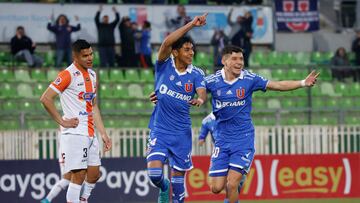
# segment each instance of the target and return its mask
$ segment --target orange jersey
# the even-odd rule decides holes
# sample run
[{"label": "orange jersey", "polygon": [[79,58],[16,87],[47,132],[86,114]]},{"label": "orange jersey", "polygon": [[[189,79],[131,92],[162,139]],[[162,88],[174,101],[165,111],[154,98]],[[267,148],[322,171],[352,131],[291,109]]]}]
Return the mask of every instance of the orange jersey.
[{"label": "orange jersey", "polygon": [[59,73],[57,78],[50,84],[50,88],[51,88],[59,94],[62,108],[64,116],[63,117],[64,119],[68,119],[77,117],[79,120],[79,125],[75,128],[61,128],[62,133],[68,133],[73,134],[86,135],[91,137],[94,136],[94,130],[93,107],[93,102],[96,96],[96,74],[93,70],[89,69],[85,70],[78,69],[73,63],[69,67]]}]

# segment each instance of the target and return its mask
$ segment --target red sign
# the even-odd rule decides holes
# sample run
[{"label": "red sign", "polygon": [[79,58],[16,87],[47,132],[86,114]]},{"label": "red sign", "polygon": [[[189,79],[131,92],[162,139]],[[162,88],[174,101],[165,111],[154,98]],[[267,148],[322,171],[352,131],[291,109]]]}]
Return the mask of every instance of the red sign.
[{"label": "red sign", "polygon": [[[360,154],[339,154],[335,155],[258,155],[255,159],[239,196],[240,199],[255,199],[300,198],[320,198],[343,197],[360,197],[360,161]],[[225,196],[225,192],[218,195],[212,194],[210,190],[208,178],[208,170],[210,161],[210,157],[204,156],[193,156],[194,169],[188,172],[186,177],[187,193],[188,194],[187,201],[192,201],[223,200]]]}]

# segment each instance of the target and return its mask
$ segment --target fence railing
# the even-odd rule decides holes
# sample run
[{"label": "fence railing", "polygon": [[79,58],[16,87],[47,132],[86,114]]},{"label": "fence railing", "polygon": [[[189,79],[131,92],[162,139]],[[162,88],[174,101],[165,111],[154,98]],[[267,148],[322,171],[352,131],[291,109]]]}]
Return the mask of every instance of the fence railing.
[{"label": "fence railing", "polygon": [[[347,153],[360,152],[360,125],[352,126],[347,125],[335,126],[318,126],[309,125],[305,126],[276,126],[272,127],[266,126],[256,126],[256,154],[314,154],[337,153]],[[50,130],[24,131],[0,131],[0,160],[21,159],[52,159],[57,158],[58,152],[58,144],[57,140],[58,134],[58,130]],[[111,137],[113,144],[111,151],[103,155],[103,157],[142,157],[146,155],[147,138],[149,131],[148,129],[133,128],[125,129],[108,129],[108,135]],[[212,148],[212,143],[208,138],[204,146],[199,146],[197,141],[199,129],[194,127],[193,132],[193,144],[192,155],[210,155]]]}]

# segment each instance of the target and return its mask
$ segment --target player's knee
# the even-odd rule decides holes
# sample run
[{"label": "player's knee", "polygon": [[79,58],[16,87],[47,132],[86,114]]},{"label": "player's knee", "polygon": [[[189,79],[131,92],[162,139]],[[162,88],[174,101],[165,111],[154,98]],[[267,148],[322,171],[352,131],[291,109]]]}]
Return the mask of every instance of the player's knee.
[{"label": "player's knee", "polygon": [[81,185],[85,179],[86,174],[86,170],[81,169],[79,170],[72,170],[71,173],[71,182]]},{"label": "player's knee", "polygon": [[217,194],[218,194],[223,190],[223,186],[215,184],[213,184],[212,186],[211,184],[211,189],[212,193]]},{"label": "player's knee", "polygon": [[228,191],[231,190],[229,191],[237,190],[239,185],[239,182],[233,179],[228,179],[227,184],[226,183]]},{"label": "player's knee", "polygon": [[149,178],[153,184],[157,185],[162,179],[163,177],[163,172],[161,168],[148,168],[148,170],[147,170]]},{"label": "player's knee", "polygon": [[90,183],[96,183],[100,178],[100,171],[92,171],[91,175],[89,172],[87,175],[87,182]]}]

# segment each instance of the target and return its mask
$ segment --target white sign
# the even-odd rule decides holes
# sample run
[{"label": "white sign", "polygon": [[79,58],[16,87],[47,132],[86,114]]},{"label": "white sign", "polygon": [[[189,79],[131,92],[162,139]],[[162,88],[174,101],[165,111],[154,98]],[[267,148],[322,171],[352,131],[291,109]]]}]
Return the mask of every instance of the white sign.
[{"label": "white sign", "polygon": [[[21,25],[24,26],[26,33],[35,42],[39,42],[43,43],[54,42],[54,35],[46,27],[51,15],[54,14],[55,18],[60,14],[66,14],[70,21],[70,25],[75,25],[78,23],[74,19],[75,14],[80,17],[81,30],[72,34],[72,39],[83,38],[93,43],[97,43],[97,31],[94,20],[95,14],[98,10],[98,5],[80,4],[39,4],[23,3],[19,4],[7,3],[0,3],[0,42],[10,42],[10,39],[14,36],[16,27]],[[116,9],[120,14],[120,19],[124,16],[129,16],[132,20],[141,24],[145,19],[152,23],[152,34],[151,43],[161,43],[164,38],[169,31],[165,22],[166,16],[172,18],[176,16],[176,6],[158,6],[136,5],[116,5]],[[215,28],[225,30],[225,33],[229,33],[230,27],[227,23],[227,16],[231,7],[225,6],[186,6],[187,15],[191,17],[208,12],[207,25],[203,27],[194,29],[189,33],[194,39],[196,43],[209,44]],[[250,11],[254,18],[253,26],[254,32],[252,42],[255,44],[269,44],[273,42],[273,24],[272,11],[271,7],[244,7],[234,7],[232,20],[236,19],[237,15],[243,15],[246,11]],[[102,15],[109,15],[110,21],[114,20],[115,16],[111,9],[112,5],[104,5]],[[118,26],[115,30],[116,43],[120,43],[119,31]]]}]

